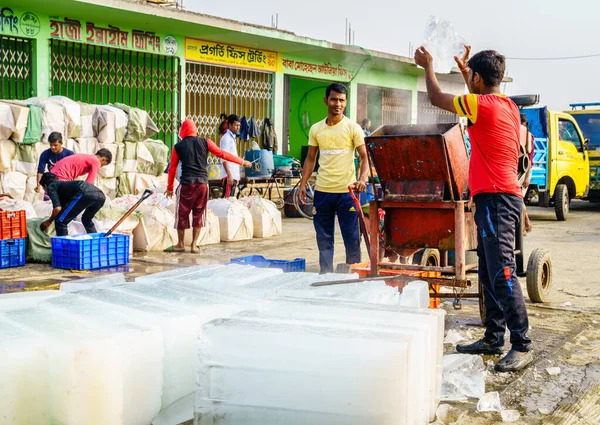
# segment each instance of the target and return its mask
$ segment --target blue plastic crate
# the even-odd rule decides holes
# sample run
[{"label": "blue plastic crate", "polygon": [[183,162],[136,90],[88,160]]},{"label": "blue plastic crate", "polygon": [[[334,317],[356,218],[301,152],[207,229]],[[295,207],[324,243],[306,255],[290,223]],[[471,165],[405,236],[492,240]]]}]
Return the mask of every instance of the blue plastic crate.
[{"label": "blue plastic crate", "polygon": [[26,251],[26,238],[20,238],[18,239],[12,239],[0,240],[0,268],[4,268],[24,266],[25,265]]},{"label": "blue plastic crate", "polygon": [[260,268],[275,268],[282,269],[284,273],[293,272],[304,272],[306,268],[306,262],[304,258],[297,258],[291,261],[267,259],[264,256],[256,255],[234,258],[230,260],[230,264],[251,265]]},{"label": "blue plastic crate", "polygon": [[89,234],[93,239],[73,239],[66,237],[52,237],[52,266],[56,268],[78,270],[89,270],[124,265],[129,263],[129,254],[130,236],[121,234],[113,234],[108,237],[104,237],[104,233]]}]

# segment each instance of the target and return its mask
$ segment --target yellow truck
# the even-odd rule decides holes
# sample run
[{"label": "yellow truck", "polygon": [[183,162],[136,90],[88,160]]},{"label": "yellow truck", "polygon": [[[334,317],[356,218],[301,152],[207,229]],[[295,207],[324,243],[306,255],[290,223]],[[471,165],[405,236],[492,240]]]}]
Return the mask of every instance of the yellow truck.
[{"label": "yellow truck", "polygon": [[587,144],[586,150],[589,156],[590,189],[588,195],[588,201],[596,203],[600,203],[600,103],[575,103],[570,105],[572,110],[566,112],[576,120],[586,140]]},{"label": "yellow truck", "polygon": [[534,147],[531,179],[528,193],[525,197],[525,203],[545,207],[553,207],[558,220],[563,221],[567,219],[571,200],[575,198],[587,198],[590,179],[587,143],[573,115],[565,113],[549,111],[546,107],[532,107],[539,102],[539,95],[510,96],[527,117],[530,131],[534,137]]}]

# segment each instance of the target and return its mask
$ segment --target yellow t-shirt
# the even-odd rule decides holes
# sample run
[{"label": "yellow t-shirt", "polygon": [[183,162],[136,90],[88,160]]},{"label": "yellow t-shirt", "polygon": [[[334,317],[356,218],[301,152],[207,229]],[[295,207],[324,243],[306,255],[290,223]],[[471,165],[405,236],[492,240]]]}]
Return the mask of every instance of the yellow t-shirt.
[{"label": "yellow t-shirt", "polygon": [[349,185],[353,184],[356,180],[354,158],[355,148],[364,145],[364,132],[358,124],[345,116],[340,122],[333,126],[327,125],[325,119],[312,126],[309,133],[309,146],[319,147],[319,167],[316,184],[316,190],[329,193],[347,193]]}]

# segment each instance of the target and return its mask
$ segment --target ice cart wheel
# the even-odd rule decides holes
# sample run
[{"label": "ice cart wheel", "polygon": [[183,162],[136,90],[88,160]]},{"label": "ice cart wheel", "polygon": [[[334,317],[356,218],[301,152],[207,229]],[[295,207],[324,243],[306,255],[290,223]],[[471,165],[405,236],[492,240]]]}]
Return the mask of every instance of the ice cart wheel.
[{"label": "ice cart wheel", "polygon": [[565,221],[569,213],[569,206],[570,200],[567,186],[563,184],[556,185],[554,196],[554,203],[555,213],[558,221]]},{"label": "ice cart wheel", "polygon": [[413,259],[413,264],[417,264],[423,266],[440,266],[440,255],[439,250],[435,249],[426,248],[414,254]]},{"label": "ice cart wheel", "polygon": [[527,289],[529,297],[533,302],[543,303],[549,301],[549,295],[552,278],[552,268],[550,254],[548,250],[538,248],[533,251],[529,257],[527,271]]},{"label": "ice cart wheel", "polygon": [[478,281],[479,300],[478,298],[479,304],[479,308],[480,316],[483,326],[486,326],[486,310],[484,302],[484,291],[483,286],[480,281],[479,283]]}]

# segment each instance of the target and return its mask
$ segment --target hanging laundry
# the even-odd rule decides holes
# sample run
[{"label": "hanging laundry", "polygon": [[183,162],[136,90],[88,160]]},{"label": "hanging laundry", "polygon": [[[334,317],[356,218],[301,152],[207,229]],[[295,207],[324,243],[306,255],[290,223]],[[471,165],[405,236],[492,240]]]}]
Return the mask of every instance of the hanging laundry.
[{"label": "hanging laundry", "polygon": [[248,121],[247,120],[245,116],[242,116],[240,123],[239,137],[244,141],[248,141],[249,129]]},{"label": "hanging laundry", "polygon": [[263,122],[263,127],[261,135],[261,143],[263,148],[270,151],[277,152],[278,146],[277,134],[276,134],[273,121],[269,118],[265,118]]},{"label": "hanging laundry", "polygon": [[248,123],[249,130],[248,131],[248,137],[251,138],[259,137],[260,135],[260,129],[258,124],[255,118],[251,117]]}]

